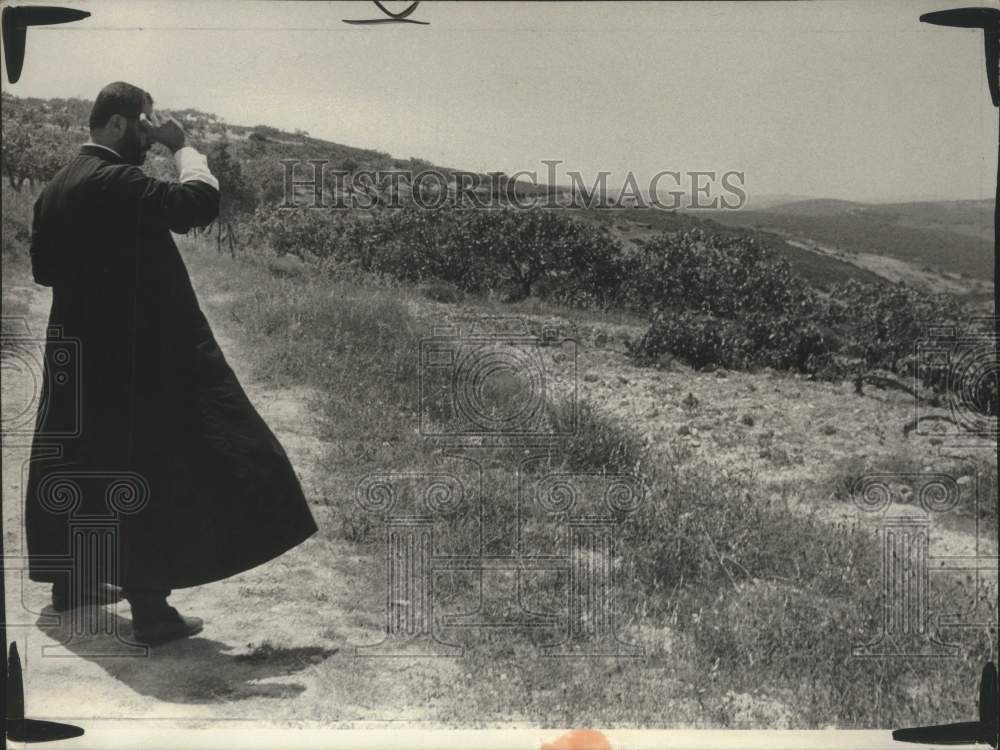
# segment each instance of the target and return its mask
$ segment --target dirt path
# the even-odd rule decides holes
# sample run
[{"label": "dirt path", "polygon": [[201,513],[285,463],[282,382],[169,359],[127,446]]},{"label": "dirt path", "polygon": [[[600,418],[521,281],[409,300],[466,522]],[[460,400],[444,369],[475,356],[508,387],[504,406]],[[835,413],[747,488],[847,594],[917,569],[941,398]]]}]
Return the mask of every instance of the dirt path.
[{"label": "dirt path", "polygon": [[[35,718],[266,718],[274,721],[313,719],[348,722],[381,719],[429,720],[441,712],[423,693],[429,683],[448,684],[456,665],[449,660],[376,660],[356,658],[355,646],[378,642],[384,619],[383,588],[369,554],[342,540],[329,526],[327,509],[316,488],[327,446],[320,438],[307,388],[278,388],[253,380],[244,353],[220,316],[218,304],[226,299],[211,289],[200,288],[199,297],[223,351],[255,406],[283,444],[300,478],[321,531],[286,555],[238,576],[204,586],[176,591],[169,601],[182,612],[203,617],[207,623],[199,637],[154,648],[145,655],[129,645],[130,611],[126,601],[106,610],[90,609],[77,621],[84,634],[73,633],[73,623],[51,610],[48,585],[29,582],[26,574],[9,568],[6,579],[8,603],[20,602],[7,611],[11,638],[17,640],[24,665],[28,710]],[[3,452],[5,552],[10,556],[22,551],[23,470],[28,456],[30,437],[5,443]],[[35,380],[28,369],[4,362],[4,419],[14,410],[34,413]],[[47,289],[29,285],[4,287],[4,295],[23,298],[28,304],[26,323],[32,334],[43,339],[51,296]],[[101,611],[111,613],[104,622],[99,619]]]}]

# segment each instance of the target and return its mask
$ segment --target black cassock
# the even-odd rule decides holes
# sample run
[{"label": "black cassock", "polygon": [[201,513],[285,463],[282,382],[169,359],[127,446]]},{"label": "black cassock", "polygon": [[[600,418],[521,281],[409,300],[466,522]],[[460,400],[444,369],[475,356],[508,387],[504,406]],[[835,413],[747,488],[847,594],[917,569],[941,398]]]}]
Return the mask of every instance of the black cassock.
[{"label": "black cassock", "polygon": [[203,584],[239,573],[281,555],[318,530],[285,451],[251,404],[213,337],[171,233],[209,224],[219,213],[219,191],[202,181],[175,183],[153,179],[103,148],[86,145],[45,187],[35,203],[31,250],[34,281],[53,289],[41,392],[26,491],[25,520],[31,580],[53,581],[73,558],[115,558],[117,583],[135,588],[172,589]]}]

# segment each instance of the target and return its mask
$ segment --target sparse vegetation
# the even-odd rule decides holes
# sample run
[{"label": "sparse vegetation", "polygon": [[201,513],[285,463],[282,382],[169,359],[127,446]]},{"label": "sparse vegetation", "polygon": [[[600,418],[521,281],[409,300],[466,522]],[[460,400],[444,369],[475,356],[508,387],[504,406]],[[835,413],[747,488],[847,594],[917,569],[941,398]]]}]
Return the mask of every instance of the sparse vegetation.
[{"label": "sparse vegetation", "polygon": [[557,213],[541,211],[440,209],[428,211],[411,208],[358,214],[300,209],[289,210],[264,206],[257,211],[251,231],[278,254],[291,253],[319,258],[330,268],[355,267],[366,272],[385,274],[409,283],[431,280],[447,282],[468,293],[497,293],[514,302],[542,291],[547,300],[584,306],[605,306],[614,292],[618,246],[603,231],[583,225]]},{"label": "sparse vegetation", "polygon": [[[194,111],[187,113],[198,137],[215,144],[216,168],[252,187],[233,216],[245,218],[239,233],[246,238],[239,262],[207,252],[204,237],[186,239],[185,251],[207,283],[232,292],[219,306],[251,345],[257,374],[281,386],[308,386],[330,445],[320,490],[331,516],[323,530],[337,544],[358,544],[359,554],[380,555],[381,526],[353,504],[356,479],[379,469],[417,473],[433,470],[444,460],[418,432],[422,416],[445,428],[458,421],[453,390],[421,392],[421,343],[430,327],[412,311],[426,298],[479,312],[500,307],[517,312],[631,315],[649,327],[628,349],[635,363],[672,367],[676,358],[695,368],[741,370],[766,367],[834,379],[861,369],[921,378],[928,389],[949,389],[948,373],[926,368],[912,355],[924,322],[959,321],[963,311],[954,301],[895,287],[872,288],[856,281],[819,292],[760,240],[711,232],[690,217],[671,216],[672,228],[639,244],[557,212],[377,210],[347,213],[272,208],[282,180],[267,164],[309,146],[310,136],[260,126],[240,131]],[[616,529],[615,546],[629,553],[616,560],[616,622],[623,638],[643,639],[648,651],[643,661],[533,659],[543,635],[530,628],[513,628],[491,653],[469,648],[452,683],[440,688],[453,702],[448,714],[470,722],[497,706],[534,721],[577,725],[581,719],[656,724],[665,720],[660,690],[669,678],[688,699],[669,719],[733,727],[742,719],[786,726],[882,726],[923,723],[930,714],[967,715],[967,694],[991,648],[990,638],[969,634],[956,667],[943,672],[929,659],[853,659],[851,647],[871,639],[881,626],[880,551],[872,529],[792,509],[753,475],[692,455],[685,442],[712,429],[713,400],[686,381],[669,398],[685,422],[660,445],[595,400],[547,398],[541,411],[545,427],[568,435],[530,470],[600,476],[637,474],[651,491],[645,502]],[[518,518],[517,472],[526,470],[524,448],[493,450],[482,475],[486,520],[503,531],[485,544],[499,558],[512,551],[511,519]],[[773,428],[773,414],[744,412],[742,405],[717,419],[736,425],[741,442],[773,468],[794,468],[802,452]],[[926,473],[923,456],[846,460],[818,481],[826,499],[849,503],[861,477],[881,472],[899,475]],[[25,270],[31,195],[4,186],[3,267]],[[477,397],[494,416],[514,411],[531,385],[509,373],[486,380]],[[234,658],[242,665],[319,663],[327,652],[263,643]],[[326,144],[339,163],[354,169],[392,161],[388,155]],[[933,590],[935,611],[967,611],[976,590]],[[973,468],[983,497],[995,497],[996,463],[980,462]],[[557,588],[553,582],[528,581],[526,591],[551,606]],[[746,392],[759,401],[771,381],[742,375]],[[823,422],[808,432],[837,440],[845,431]],[[26,312],[23,302],[4,294],[4,316]],[[978,505],[979,520],[996,527],[996,506]],[[971,478],[966,462],[935,469]],[[633,375],[613,381],[627,393]],[[604,376],[588,372],[581,381],[595,384]],[[209,680],[206,697],[226,687]]]}]

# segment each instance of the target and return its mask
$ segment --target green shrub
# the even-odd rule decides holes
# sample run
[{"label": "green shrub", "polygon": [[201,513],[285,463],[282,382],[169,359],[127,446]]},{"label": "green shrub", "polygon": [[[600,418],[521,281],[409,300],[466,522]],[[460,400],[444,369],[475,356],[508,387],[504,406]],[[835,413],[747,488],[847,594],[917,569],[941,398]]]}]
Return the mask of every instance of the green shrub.
[{"label": "green shrub", "polygon": [[767,367],[814,372],[826,362],[829,352],[822,334],[816,325],[807,321],[799,321],[787,315],[749,314],[738,320],[727,319],[704,313],[683,311],[660,313],[643,336],[629,348],[630,356],[641,365],[658,362],[667,354],[679,357],[695,368],[722,367],[730,369],[745,369],[751,367]]},{"label": "green shrub", "polygon": [[[317,267],[341,279],[364,273],[410,284],[426,282],[425,294],[456,302],[458,296],[442,283],[462,292],[499,294],[510,302],[533,296],[548,303],[587,308],[614,308],[650,316],[650,328],[628,350],[637,363],[652,365],[676,355],[697,368],[720,366],[732,369],[768,367],[837,380],[868,370],[884,370],[901,377],[915,377],[938,392],[962,387],[952,371],[919,363],[914,352],[930,324],[960,323],[963,308],[952,297],[931,295],[901,286],[872,286],[852,280],[823,295],[811,287],[762,241],[754,237],[709,235],[700,230],[660,235],[626,251],[607,231],[548,210],[403,209],[343,212],[261,206],[250,223],[250,234],[264,241],[275,254],[319,258]],[[976,398],[985,412],[997,409],[994,384],[985,379]]]},{"label": "green shrub", "polygon": [[312,209],[283,209],[264,206],[256,211],[252,233],[264,239],[275,253],[310,254],[342,263],[349,262],[366,271],[392,276],[400,281],[415,283],[430,279],[451,283],[465,292],[500,292],[513,301],[531,295],[535,286],[545,282],[546,297],[552,301],[583,307],[606,306],[614,295],[617,282],[619,245],[603,229],[596,229],[559,214],[538,210],[465,210],[450,208],[427,210],[408,208],[357,213],[319,211]]},{"label": "green shrub", "polygon": [[712,365],[736,369],[744,365],[746,344],[744,333],[739,324],[704,313],[682,311],[677,313],[661,313],[646,332],[629,350],[631,356],[641,364],[656,361],[664,354],[670,354],[682,359],[691,366],[699,369]]},{"label": "green shrub", "polygon": [[911,374],[912,361],[917,343],[927,337],[929,326],[957,325],[965,315],[961,305],[954,297],[944,294],[931,294],[907,287],[901,284],[876,288],[872,285],[851,280],[832,289],[827,316],[830,324],[846,331],[849,339],[861,351],[866,369],[881,369],[903,375]]},{"label": "green shrub", "polygon": [[[929,366],[917,356],[918,343],[929,340],[929,326],[950,326],[967,333],[963,306],[950,295],[934,295],[900,285],[873,285],[851,280],[832,289],[829,295],[820,294],[791,272],[790,266],[755,238],[709,236],[699,230],[673,235],[660,235],[622,258],[622,280],[618,301],[623,307],[654,312],[647,333],[629,351],[640,364],[654,364],[667,354],[683,358],[695,367],[722,366],[735,369],[762,367],[797,371],[835,380],[869,370],[880,370],[907,378],[914,378],[938,392],[961,390],[962,384],[951,366]],[[981,412],[996,413],[995,379],[984,378],[972,397]]]},{"label": "green shrub", "polygon": [[795,314],[811,306],[814,293],[802,279],[794,274],[787,263],[754,238],[708,235],[699,229],[683,233],[659,235],[622,259],[623,277],[618,302],[623,307],[637,311],[656,313],[670,309],[691,310],[731,319],[747,311],[765,311]]},{"label": "green shrub", "polygon": [[825,319],[825,308],[812,289],[762,243],[753,238],[708,236],[699,230],[673,235],[662,235],[649,242],[624,262],[628,270],[623,287],[623,305],[657,311],[648,331],[629,351],[641,363],[653,363],[668,353],[684,359],[694,367],[721,366],[736,370],[759,365],[814,373],[826,363],[830,350],[829,338],[820,327]]}]

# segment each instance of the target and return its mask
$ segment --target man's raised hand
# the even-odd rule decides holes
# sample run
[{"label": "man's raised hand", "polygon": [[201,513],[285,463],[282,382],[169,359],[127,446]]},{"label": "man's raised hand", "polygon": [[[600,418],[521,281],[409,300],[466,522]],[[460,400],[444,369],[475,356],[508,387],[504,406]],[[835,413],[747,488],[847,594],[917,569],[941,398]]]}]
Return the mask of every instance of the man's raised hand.
[{"label": "man's raised hand", "polygon": [[148,117],[144,114],[140,116],[140,122],[152,140],[163,144],[169,148],[172,153],[183,147],[186,141],[186,136],[180,124],[171,116],[158,115],[154,112]]}]

